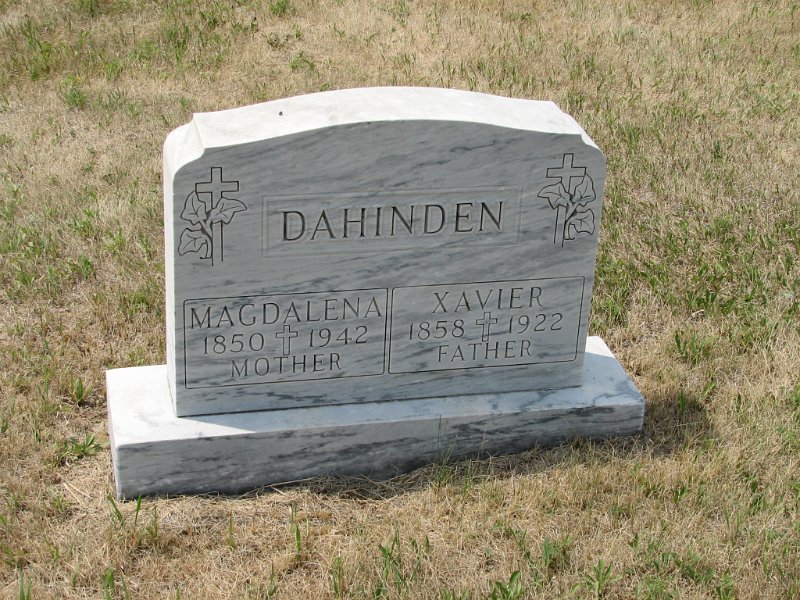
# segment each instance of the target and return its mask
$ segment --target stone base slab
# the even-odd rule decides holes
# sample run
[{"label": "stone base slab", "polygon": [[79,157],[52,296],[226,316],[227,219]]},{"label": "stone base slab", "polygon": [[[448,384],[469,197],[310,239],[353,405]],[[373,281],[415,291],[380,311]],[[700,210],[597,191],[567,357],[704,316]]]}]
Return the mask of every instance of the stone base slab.
[{"label": "stone base slab", "polygon": [[644,398],[600,337],[587,339],[582,386],[562,389],[458,396],[176,418],[173,411],[165,365],[107,370],[109,428],[117,496],[130,499],[143,495],[223,492],[235,493],[270,484],[323,475],[359,475],[381,480],[435,461],[518,452],[539,445],[550,445],[577,437],[600,438],[638,434],[643,430]]}]

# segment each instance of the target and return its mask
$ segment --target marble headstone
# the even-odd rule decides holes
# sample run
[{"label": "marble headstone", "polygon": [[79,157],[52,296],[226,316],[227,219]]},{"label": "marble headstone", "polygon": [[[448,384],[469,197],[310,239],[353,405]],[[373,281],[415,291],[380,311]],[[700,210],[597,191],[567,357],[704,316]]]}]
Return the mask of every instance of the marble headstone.
[{"label": "marble headstone", "polygon": [[109,416],[118,492],[122,497],[142,493],[231,490],[320,474],[343,473],[383,476],[447,455],[512,451],[571,437],[632,434],[642,429],[643,399],[601,340],[587,336],[605,173],[604,156],[579,125],[553,104],[451,90],[419,88],[374,88],[326,92],[200,115],[168,136],[164,150],[167,335],[167,365],[108,372]]}]

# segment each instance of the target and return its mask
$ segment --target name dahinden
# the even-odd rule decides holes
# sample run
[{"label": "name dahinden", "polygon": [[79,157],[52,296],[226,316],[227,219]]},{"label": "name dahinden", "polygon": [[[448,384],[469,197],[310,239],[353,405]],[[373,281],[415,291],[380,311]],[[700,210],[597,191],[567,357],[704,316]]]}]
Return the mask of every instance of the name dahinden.
[{"label": "name dahinden", "polygon": [[401,238],[455,234],[499,233],[503,231],[503,216],[504,200],[492,201],[418,204],[336,208],[307,211],[294,209],[280,211],[283,242],[318,241],[339,239],[386,238]]}]

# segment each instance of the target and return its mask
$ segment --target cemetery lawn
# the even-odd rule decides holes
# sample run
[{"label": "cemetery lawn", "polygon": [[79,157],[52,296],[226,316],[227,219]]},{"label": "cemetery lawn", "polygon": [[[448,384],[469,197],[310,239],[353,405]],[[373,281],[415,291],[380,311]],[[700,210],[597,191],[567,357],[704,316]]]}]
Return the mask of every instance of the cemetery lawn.
[{"label": "cemetery lawn", "polygon": [[[0,0],[0,562],[0,598],[409,598],[438,599],[584,598],[795,598],[800,596],[800,6],[792,1],[550,2],[497,1],[215,0],[66,0],[58,3]],[[115,502],[105,416],[104,369],[164,362],[164,286],[161,151],[167,132],[191,120],[191,114],[328,89],[378,85],[438,86],[554,101],[578,120],[606,154],[608,174],[590,334],[603,336],[646,397],[645,435],[632,439],[568,444],[512,456],[439,463],[384,483],[353,479],[315,479],[235,497],[184,497]]]}]

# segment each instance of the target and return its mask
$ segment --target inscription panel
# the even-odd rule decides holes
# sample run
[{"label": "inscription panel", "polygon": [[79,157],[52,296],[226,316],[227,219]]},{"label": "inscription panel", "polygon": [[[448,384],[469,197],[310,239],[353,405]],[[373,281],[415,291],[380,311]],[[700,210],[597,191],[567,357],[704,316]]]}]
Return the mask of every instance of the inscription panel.
[{"label": "inscription panel", "polygon": [[448,243],[505,245],[518,243],[521,212],[520,189],[511,187],[474,188],[467,189],[390,191],[279,197],[265,197],[262,219],[263,256],[282,255],[310,255],[332,252],[358,253],[368,251],[434,247]]},{"label": "inscription panel", "polygon": [[584,287],[584,277],[564,277],[466,284],[432,285],[402,287],[393,289],[389,362],[389,373],[407,373],[575,361],[578,355],[579,329]]},{"label": "inscription panel", "polygon": [[185,386],[187,389],[379,375],[384,373],[387,305],[387,289],[366,290],[192,299],[184,302],[184,330]]}]

